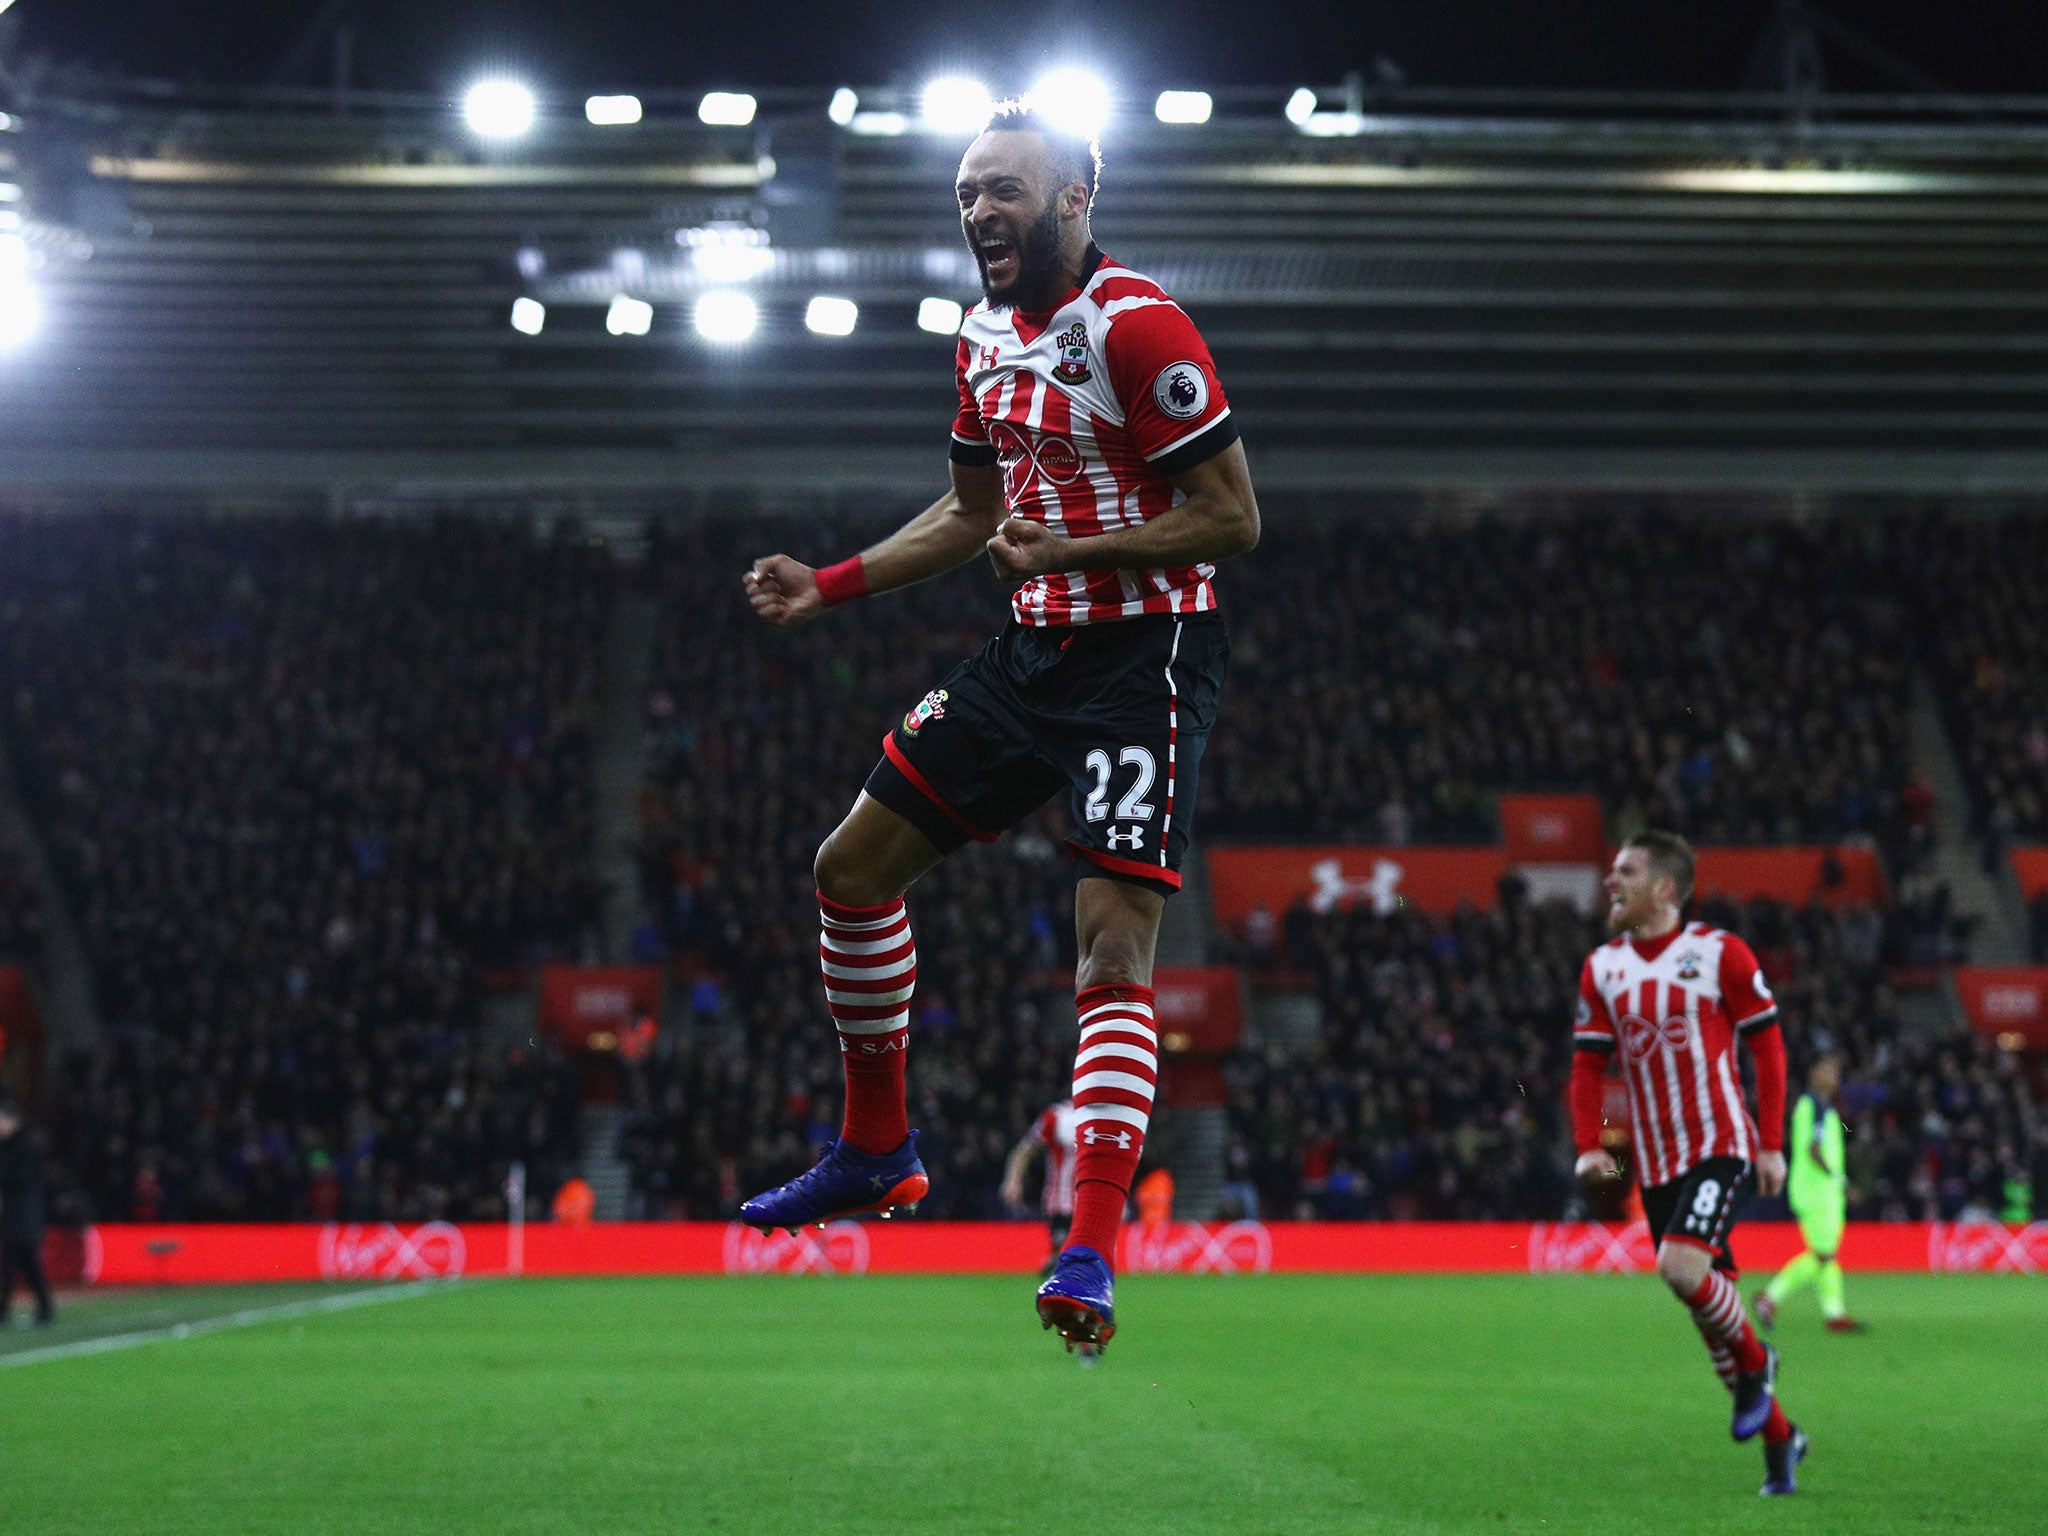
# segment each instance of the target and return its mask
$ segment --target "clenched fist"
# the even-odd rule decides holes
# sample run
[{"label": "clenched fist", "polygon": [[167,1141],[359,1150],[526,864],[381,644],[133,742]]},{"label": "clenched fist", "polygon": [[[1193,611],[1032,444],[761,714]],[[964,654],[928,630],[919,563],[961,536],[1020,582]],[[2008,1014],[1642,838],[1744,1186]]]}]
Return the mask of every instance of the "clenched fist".
[{"label": "clenched fist", "polygon": [[1064,550],[1068,541],[1054,534],[1042,525],[1014,515],[1006,520],[986,545],[995,570],[1008,581],[1022,581],[1038,575],[1060,571],[1069,568]]},{"label": "clenched fist", "polygon": [[785,555],[777,554],[758,559],[743,577],[743,585],[754,611],[764,620],[779,627],[794,627],[816,618],[826,606],[819,591],[814,569]]}]

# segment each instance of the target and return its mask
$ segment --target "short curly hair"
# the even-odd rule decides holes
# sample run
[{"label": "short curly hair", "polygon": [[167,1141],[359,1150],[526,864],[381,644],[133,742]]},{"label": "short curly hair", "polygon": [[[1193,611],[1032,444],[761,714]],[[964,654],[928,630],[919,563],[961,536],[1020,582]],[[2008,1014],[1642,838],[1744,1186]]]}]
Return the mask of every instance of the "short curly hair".
[{"label": "short curly hair", "polygon": [[1668,875],[1673,879],[1676,904],[1683,908],[1692,896],[1695,882],[1695,853],[1688,841],[1676,833],[1659,829],[1649,829],[1637,833],[1626,840],[1625,847],[1642,849],[1647,853],[1652,870],[1658,875]]},{"label": "short curly hair", "polygon": [[982,132],[1029,131],[1042,136],[1052,153],[1056,167],[1068,183],[1079,182],[1086,186],[1092,200],[1098,188],[1102,163],[1101,147],[1095,138],[1058,127],[1044,116],[1028,99],[1008,99],[995,104]]}]

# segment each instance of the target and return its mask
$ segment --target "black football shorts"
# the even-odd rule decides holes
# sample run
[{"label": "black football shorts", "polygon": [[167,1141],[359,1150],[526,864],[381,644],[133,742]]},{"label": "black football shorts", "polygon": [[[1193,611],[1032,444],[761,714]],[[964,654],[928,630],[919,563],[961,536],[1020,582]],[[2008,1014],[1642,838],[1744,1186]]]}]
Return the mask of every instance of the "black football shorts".
[{"label": "black football shorts", "polygon": [[1752,1175],[1751,1164],[1734,1156],[1720,1156],[1703,1160],[1678,1178],[1642,1191],[1643,1210],[1653,1238],[1660,1243],[1667,1239],[1691,1243],[1714,1253],[1714,1267],[1734,1276],[1739,1273],[1729,1242],[1729,1234]]},{"label": "black football shorts", "polygon": [[1091,874],[1136,881],[1166,892],[1176,890],[1192,826],[1200,759],[1215,717],[1227,667],[1229,636],[1220,614],[1150,615],[1073,627],[1033,627],[1013,623],[918,702],[883,741],[884,756],[866,783],[867,794],[917,825],[942,851],[951,852],[970,840],[991,841],[1066,788],[1075,829],[1069,846]]}]

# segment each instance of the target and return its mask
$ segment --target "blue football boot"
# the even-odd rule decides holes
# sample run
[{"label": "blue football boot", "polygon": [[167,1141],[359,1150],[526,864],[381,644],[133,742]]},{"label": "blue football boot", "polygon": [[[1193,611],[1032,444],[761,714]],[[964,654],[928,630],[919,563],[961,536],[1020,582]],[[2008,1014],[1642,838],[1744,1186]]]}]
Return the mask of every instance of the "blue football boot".
[{"label": "blue football boot", "polygon": [[1732,1437],[1738,1442],[1748,1440],[1761,1431],[1769,1420],[1780,1358],[1774,1347],[1766,1345],[1764,1368],[1758,1371],[1741,1373],[1736,1380],[1731,1428]]},{"label": "blue football boot", "polygon": [[1071,1353],[1078,1344],[1098,1355],[1114,1336],[1113,1279],[1107,1262],[1092,1248],[1077,1246],[1062,1251],[1053,1274],[1037,1291],[1036,1306],[1044,1329],[1057,1329]]},{"label": "blue football boot", "polygon": [[1809,1437],[1794,1424],[1790,1438],[1775,1445],[1765,1445],[1765,1455],[1767,1476],[1759,1491],[1762,1496],[1791,1495],[1797,1491],[1796,1468],[1809,1452]]},{"label": "blue football boot", "polygon": [[917,1131],[912,1131],[902,1146],[883,1156],[866,1155],[840,1141],[828,1143],[816,1165],[788,1182],[744,1202],[738,1219],[765,1232],[781,1226],[794,1233],[801,1226],[864,1213],[878,1213],[886,1218],[900,1211],[909,1214],[929,1191],[929,1179],[916,1151]]}]

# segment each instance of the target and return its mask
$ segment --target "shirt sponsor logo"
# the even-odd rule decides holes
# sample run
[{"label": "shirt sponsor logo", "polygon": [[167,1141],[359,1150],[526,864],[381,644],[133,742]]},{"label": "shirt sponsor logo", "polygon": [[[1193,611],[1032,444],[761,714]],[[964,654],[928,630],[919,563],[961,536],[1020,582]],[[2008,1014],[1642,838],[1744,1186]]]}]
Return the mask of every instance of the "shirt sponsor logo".
[{"label": "shirt sponsor logo", "polygon": [[1085,325],[1078,321],[1055,338],[1060,350],[1060,362],[1052,369],[1052,376],[1064,384],[1078,384],[1088,381],[1092,376],[1088,364],[1088,340]]},{"label": "shirt sponsor logo", "polygon": [[1689,1025],[1684,1017],[1674,1015],[1655,1025],[1638,1015],[1631,1014],[1619,1021],[1623,1051],[1631,1061],[1643,1061],[1661,1046],[1672,1051],[1686,1050],[1690,1037]]},{"label": "shirt sponsor logo", "polygon": [[1191,360],[1170,364],[1156,376],[1153,388],[1155,403],[1163,414],[1177,420],[1192,420],[1201,416],[1208,406],[1210,397],[1208,384],[1202,369]]}]

